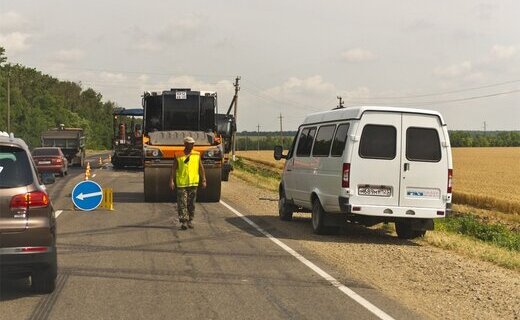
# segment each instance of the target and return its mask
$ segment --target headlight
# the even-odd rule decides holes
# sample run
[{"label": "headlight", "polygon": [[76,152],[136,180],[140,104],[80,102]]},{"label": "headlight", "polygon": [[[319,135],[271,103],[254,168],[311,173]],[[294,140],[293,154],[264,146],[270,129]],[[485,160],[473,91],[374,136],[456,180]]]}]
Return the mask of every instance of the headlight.
[{"label": "headlight", "polygon": [[207,149],[203,154],[203,158],[221,158],[222,156],[222,152],[220,148],[218,147],[212,147],[214,148]]},{"label": "headlight", "polygon": [[147,148],[144,150],[145,156],[146,157],[151,158],[155,158],[162,157],[162,154],[160,150],[155,148]]}]

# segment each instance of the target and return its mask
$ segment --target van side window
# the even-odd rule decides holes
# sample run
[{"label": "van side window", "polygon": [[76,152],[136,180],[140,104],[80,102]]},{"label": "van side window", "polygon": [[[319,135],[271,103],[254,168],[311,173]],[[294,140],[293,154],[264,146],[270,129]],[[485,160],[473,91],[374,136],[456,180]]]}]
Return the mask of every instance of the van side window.
[{"label": "van side window", "polygon": [[395,158],[396,154],[396,127],[385,125],[366,125],[363,129],[360,141],[359,154],[361,158],[383,159],[390,160]]},{"label": "van side window", "polygon": [[313,156],[329,156],[330,149],[335,128],[335,125],[329,125],[325,126],[321,126],[318,130],[315,141],[312,153]]},{"label": "van side window", "polygon": [[303,130],[300,136],[297,149],[296,155],[299,157],[306,157],[310,156],[313,141],[316,130],[316,126],[311,128],[307,128]]},{"label": "van side window", "polygon": [[428,128],[408,127],[406,134],[406,159],[413,161],[436,162],[441,161],[441,153],[440,142],[437,130],[433,128]]},{"label": "van side window", "polygon": [[339,157],[337,156],[342,156],[345,146],[347,138],[347,135],[349,127],[349,123],[338,125],[332,146],[331,155],[332,156]]}]

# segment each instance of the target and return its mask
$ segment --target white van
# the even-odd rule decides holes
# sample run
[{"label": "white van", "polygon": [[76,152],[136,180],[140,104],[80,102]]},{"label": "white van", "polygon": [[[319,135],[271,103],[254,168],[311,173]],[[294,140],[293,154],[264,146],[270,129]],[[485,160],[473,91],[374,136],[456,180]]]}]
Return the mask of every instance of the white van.
[{"label": "white van", "polygon": [[452,157],[447,127],[441,115],[435,111],[405,108],[383,107],[348,107],[308,115],[301,126],[287,155],[283,155],[280,145],[275,148],[275,159],[286,159],[279,191],[279,215],[282,220],[291,220],[294,211],[311,211],[314,233],[323,234],[333,232],[342,224],[348,221],[370,226],[383,222],[395,222],[398,237],[407,239],[423,236],[427,230],[433,230],[433,219],[445,217],[451,207],[452,191]]}]

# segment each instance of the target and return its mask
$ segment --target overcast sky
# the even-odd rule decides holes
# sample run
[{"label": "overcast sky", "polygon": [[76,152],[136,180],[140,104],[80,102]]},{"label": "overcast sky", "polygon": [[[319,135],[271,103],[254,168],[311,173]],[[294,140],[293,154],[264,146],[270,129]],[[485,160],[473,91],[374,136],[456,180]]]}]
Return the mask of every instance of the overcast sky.
[{"label": "overcast sky", "polygon": [[102,93],[103,97],[127,108],[140,107],[142,91],[160,91],[175,87],[188,87],[199,90],[217,90],[221,112],[226,110],[232,98],[234,77],[242,76],[239,98],[239,130],[272,130],[279,129],[279,113],[283,115],[284,129],[295,130],[307,113],[332,109],[337,103],[336,96],[342,96],[346,106],[361,105],[407,106],[439,110],[444,116],[450,129],[482,130],[485,122],[488,130],[520,130],[520,0],[389,1],[383,0],[296,1],[270,0],[246,1],[130,1],[90,0],[86,1],[0,0],[0,46],[5,47],[9,61],[34,67],[61,79],[81,81],[84,88],[92,87]]}]

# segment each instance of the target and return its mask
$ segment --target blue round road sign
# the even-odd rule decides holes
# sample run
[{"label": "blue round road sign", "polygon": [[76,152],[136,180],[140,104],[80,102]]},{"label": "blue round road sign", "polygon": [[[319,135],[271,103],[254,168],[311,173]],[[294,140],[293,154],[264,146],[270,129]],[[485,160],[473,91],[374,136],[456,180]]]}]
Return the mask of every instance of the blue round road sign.
[{"label": "blue round road sign", "polygon": [[79,183],[75,186],[71,194],[74,205],[81,210],[86,211],[90,211],[96,209],[100,205],[103,198],[103,194],[101,186],[98,183],[91,181],[86,180]]}]

